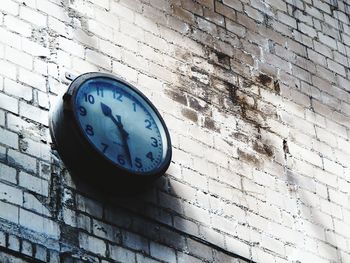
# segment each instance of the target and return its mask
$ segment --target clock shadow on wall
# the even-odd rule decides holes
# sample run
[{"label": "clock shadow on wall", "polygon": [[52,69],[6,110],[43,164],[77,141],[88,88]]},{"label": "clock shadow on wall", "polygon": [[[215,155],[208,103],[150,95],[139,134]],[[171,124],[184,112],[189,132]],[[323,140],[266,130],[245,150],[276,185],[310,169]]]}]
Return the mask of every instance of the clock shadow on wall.
[{"label": "clock shadow on wall", "polygon": [[170,136],[165,123],[158,111],[151,101],[134,86],[115,76],[104,73],[93,72],[83,74],[74,79],[65,94],[59,100],[55,108],[50,114],[50,131],[53,142],[62,160],[70,172],[77,184],[87,185],[105,193],[113,195],[125,195],[139,192],[144,190],[156,179],[163,175],[170,165],[172,152]]}]

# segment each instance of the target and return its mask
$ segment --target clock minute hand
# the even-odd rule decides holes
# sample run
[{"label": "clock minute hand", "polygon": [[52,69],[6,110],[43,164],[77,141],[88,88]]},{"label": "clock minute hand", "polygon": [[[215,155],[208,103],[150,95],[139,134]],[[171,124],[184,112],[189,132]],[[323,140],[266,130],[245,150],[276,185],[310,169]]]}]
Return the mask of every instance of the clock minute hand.
[{"label": "clock minute hand", "polygon": [[132,165],[131,156],[127,141],[128,135],[129,135],[125,130],[122,125],[121,121],[117,121],[113,115],[112,112],[111,108],[105,104],[101,102],[101,107],[103,114],[107,117],[109,117],[118,128],[121,133],[124,147],[124,151],[125,150],[128,157],[129,162],[132,167]]}]

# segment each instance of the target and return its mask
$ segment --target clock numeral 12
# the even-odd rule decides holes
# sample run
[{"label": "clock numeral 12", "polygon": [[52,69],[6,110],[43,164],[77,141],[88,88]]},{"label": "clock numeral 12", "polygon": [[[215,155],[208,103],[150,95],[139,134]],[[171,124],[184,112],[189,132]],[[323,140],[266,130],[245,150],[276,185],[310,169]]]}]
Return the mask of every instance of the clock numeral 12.
[{"label": "clock numeral 12", "polygon": [[122,93],[115,91],[113,91],[113,98],[116,99],[121,102],[124,100],[122,100],[123,94]]}]

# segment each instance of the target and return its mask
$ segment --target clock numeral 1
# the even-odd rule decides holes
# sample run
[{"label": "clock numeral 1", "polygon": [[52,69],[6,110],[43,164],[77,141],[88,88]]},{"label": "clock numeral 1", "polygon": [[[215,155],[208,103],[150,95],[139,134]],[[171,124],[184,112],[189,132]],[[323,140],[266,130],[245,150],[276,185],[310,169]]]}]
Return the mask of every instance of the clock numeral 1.
[{"label": "clock numeral 1", "polygon": [[133,103],[133,111],[136,112],[136,103]]},{"label": "clock numeral 1", "polygon": [[126,162],[125,161],[124,156],[119,154],[117,157],[117,159],[119,163],[119,164],[124,165],[125,165]]},{"label": "clock numeral 1", "polygon": [[93,95],[85,93],[84,94],[85,101],[91,103],[89,104],[94,104],[95,100],[93,96]]},{"label": "clock numeral 1", "polygon": [[135,158],[135,166],[140,169],[141,168],[143,167],[142,162],[140,158]]},{"label": "clock numeral 1", "polygon": [[151,125],[152,127],[152,124],[150,120],[146,119],[144,122],[146,123],[146,127],[144,127],[150,130],[152,130]]},{"label": "clock numeral 1", "polygon": [[109,146],[108,144],[102,143],[101,144],[103,148],[102,147],[102,151],[104,154]]},{"label": "clock numeral 1", "polygon": [[146,155],[147,159],[148,157],[153,163],[154,158],[152,152],[148,152]]},{"label": "clock numeral 1", "polygon": [[79,107],[79,112],[81,116],[86,116],[87,115],[87,111],[86,108],[85,108],[82,106]]},{"label": "clock numeral 1", "polygon": [[91,136],[95,135],[94,134],[93,127],[91,125],[87,124],[85,128],[86,133]]},{"label": "clock numeral 1", "polygon": [[121,92],[113,91],[113,98],[121,102],[124,100],[122,100],[123,94],[119,93]]},{"label": "clock numeral 1", "polygon": [[151,136],[152,143],[150,144],[154,147],[158,147],[158,140],[156,138],[152,137]]}]

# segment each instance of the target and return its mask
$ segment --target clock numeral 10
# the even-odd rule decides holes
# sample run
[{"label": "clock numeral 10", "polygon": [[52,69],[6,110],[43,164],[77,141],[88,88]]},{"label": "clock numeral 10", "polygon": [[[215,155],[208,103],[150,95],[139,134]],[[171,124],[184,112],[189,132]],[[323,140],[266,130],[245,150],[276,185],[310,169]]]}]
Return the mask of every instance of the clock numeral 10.
[{"label": "clock numeral 10", "polygon": [[89,104],[94,104],[95,103],[95,99],[94,99],[93,95],[90,94],[84,93],[84,97],[85,101],[91,103]]}]

